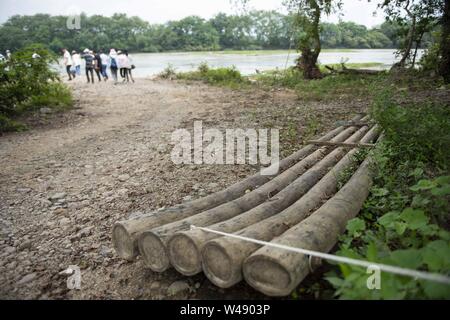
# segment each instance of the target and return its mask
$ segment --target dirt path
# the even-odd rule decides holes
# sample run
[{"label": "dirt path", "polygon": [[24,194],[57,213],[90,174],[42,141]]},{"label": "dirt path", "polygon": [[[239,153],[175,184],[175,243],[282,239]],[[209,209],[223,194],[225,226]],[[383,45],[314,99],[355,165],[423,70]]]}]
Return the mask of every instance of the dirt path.
[{"label": "dirt path", "polygon": [[[176,128],[189,126],[193,120],[200,119],[220,127],[258,126],[257,113],[269,108],[289,106],[304,114],[306,110],[297,106],[295,95],[282,92],[269,93],[259,90],[249,93],[209,87],[197,84],[190,85],[140,79],[135,84],[114,86],[110,83],[88,85],[79,80],[71,84],[76,98],[76,109],[65,114],[52,118],[52,125],[0,137],[0,298],[55,299],[61,298],[140,299],[185,298],[262,298],[243,284],[226,291],[214,287],[201,275],[187,279],[173,271],[158,275],[145,270],[140,262],[131,263],[120,260],[111,248],[110,231],[114,222],[125,218],[134,212],[158,209],[214,192],[248,175],[257,169],[249,166],[175,166],[170,160],[170,135]],[[330,106],[314,111],[326,115],[320,121],[322,127],[341,119],[345,119],[359,108],[346,106]],[[66,276],[58,274],[70,265],[81,267],[82,290],[69,290],[66,286]],[[307,128],[298,120],[298,128]]]}]

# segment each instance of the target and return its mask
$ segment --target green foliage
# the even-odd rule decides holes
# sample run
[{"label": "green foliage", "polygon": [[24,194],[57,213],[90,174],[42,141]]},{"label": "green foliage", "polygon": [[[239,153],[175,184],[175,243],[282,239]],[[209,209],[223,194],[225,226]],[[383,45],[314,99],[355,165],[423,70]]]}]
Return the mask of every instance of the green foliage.
[{"label": "green foliage", "polygon": [[[47,46],[51,51],[58,52],[63,48],[74,49],[79,51],[85,48],[108,49],[113,47],[136,52],[189,51],[204,51],[232,49],[236,50],[287,49],[291,47],[296,48],[300,38],[296,37],[291,41],[292,34],[298,29],[295,24],[295,14],[284,15],[275,11],[251,11],[241,15],[229,15],[221,13],[208,20],[195,16],[190,16],[178,21],[171,21],[164,24],[150,24],[137,17],[130,17],[124,14],[115,14],[111,17],[96,15],[89,16],[81,14],[81,30],[69,30],[66,26],[67,17],[38,14],[31,16],[23,16],[17,15],[10,18],[0,27],[0,52],[8,49],[16,51],[33,43],[40,43]],[[337,24],[325,23],[320,24],[320,37],[324,48],[387,48],[396,47],[399,37],[396,24],[385,23],[379,28],[369,29],[351,22],[341,22]]]},{"label": "green foliage", "polygon": [[[11,119],[40,107],[46,107],[62,109],[71,106],[72,102],[72,95],[68,88],[59,82],[58,73],[51,69],[50,64],[56,61],[54,55],[39,45],[33,45],[21,50],[13,53],[10,60],[0,63],[0,98],[0,131],[20,130],[24,127]],[[38,54],[39,58],[32,58],[34,53]]]},{"label": "green foliage", "polygon": [[177,79],[184,80],[204,81],[209,84],[216,85],[226,86],[234,88],[242,87],[244,85],[248,83],[248,80],[244,77],[241,74],[235,67],[227,68],[218,68],[212,69],[205,63],[201,63],[196,71],[181,73],[177,73]]},{"label": "green foliage", "polygon": [[[375,102],[372,113],[377,122],[384,130],[386,137],[386,149],[400,149],[401,153],[395,153],[398,155],[410,159],[410,161],[421,161],[441,165],[445,165],[450,159],[450,154],[448,151],[450,147],[450,110],[449,106],[443,103],[429,102],[411,102],[407,104],[399,104],[394,97],[393,88],[391,89],[384,87]],[[409,98],[404,97],[405,101]]]},{"label": "green foliage", "polygon": [[[398,103],[386,86],[386,82],[382,82],[382,93],[376,97],[372,115],[385,133],[384,139],[371,155],[374,160],[374,185],[359,217],[349,221],[347,225],[347,232],[341,238],[338,254],[345,256],[386,264],[444,274],[448,274],[450,267],[450,216],[450,184],[448,151],[450,146],[448,138],[450,116],[444,103],[436,102],[420,102]],[[334,286],[336,295],[344,299],[450,299],[450,286],[381,272],[381,290],[369,290],[366,283],[368,276],[365,269],[342,264],[339,269],[329,273],[327,280]]]}]

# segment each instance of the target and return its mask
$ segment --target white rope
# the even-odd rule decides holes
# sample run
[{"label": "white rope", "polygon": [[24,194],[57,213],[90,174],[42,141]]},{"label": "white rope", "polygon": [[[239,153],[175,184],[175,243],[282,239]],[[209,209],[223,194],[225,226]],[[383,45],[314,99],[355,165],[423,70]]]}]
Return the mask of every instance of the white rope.
[{"label": "white rope", "polygon": [[371,267],[377,267],[381,270],[389,273],[412,277],[413,278],[427,280],[444,284],[450,285],[450,277],[440,274],[425,272],[383,264],[334,255],[301,248],[296,248],[280,244],[269,242],[259,240],[214,230],[207,228],[191,225],[191,229],[199,229],[208,232],[228,237],[250,242],[258,244],[263,246],[267,246],[311,256],[342,263],[364,267],[366,268]]}]

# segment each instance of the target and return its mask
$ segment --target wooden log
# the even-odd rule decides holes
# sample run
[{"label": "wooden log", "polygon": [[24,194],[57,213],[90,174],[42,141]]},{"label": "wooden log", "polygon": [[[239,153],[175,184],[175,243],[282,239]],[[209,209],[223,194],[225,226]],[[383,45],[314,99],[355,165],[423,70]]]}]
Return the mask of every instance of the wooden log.
[{"label": "wooden log", "polygon": [[[359,150],[353,149],[328,173],[317,184],[295,203],[281,212],[274,216],[240,230],[234,233],[242,236],[265,241],[271,241],[275,237],[280,235],[304,219],[324,201],[336,192],[339,174],[351,166],[355,155]],[[243,261],[261,246],[256,244],[226,237],[220,237],[205,243],[202,252],[202,264],[203,270],[208,279],[216,285],[223,288],[228,288],[242,280],[242,267]],[[371,142],[377,137],[378,127],[374,126],[364,137],[361,142]]]},{"label": "wooden log", "polygon": [[[274,215],[291,205],[307,192],[311,188],[349,151],[343,148],[338,148],[333,151],[285,188],[278,193],[274,197],[242,214],[228,220],[220,222],[208,227],[212,229],[228,233],[237,231]],[[209,240],[215,238],[215,234],[204,232],[199,229],[178,232],[169,237],[167,248],[169,259],[173,267],[182,274],[191,276],[202,271],[201,258],[201,253],[204,243]],[[349,143],[360,140],[367,131],[368,127],[364,127],[345,141]]]},{"label": "wooden log", "polygon": [[[346,222],[357,215],[369,193],[370,186],[372,182],[369,167],[369,161],[366,160],[343,188],[332,198],[309,217],[271,242],[299,248],[323,252],[328,252],[336,243],[340,234],[345,231]],[[244,278],[253,288],[270,296],[287,296],[303,280],[310,271],[309,258],[305,255],[275,248],[268,246],[264,246],[251,255],[244,263],[243,268]]]},{"label": "wooden log", "polygon": [[338,142],[324,141],[314,140],[310,140],[305,143],[307,144],[313,144],[321,146],[336,146],[350,148],[371,148],[375,147],[375,144],[361,143],[354,143]]},{"label": "wooden log", "polygon": [[[274,177],[258,173],[223,190],[210,195],[190,202],[185,204],[182,204],[163,210],[151,212],[135,218],[115,223],[112,233],[112,239],[113,245],[118,255],[122,258],[128,260],[133,260],[139,254],[137,240],[139,235],[144,231],[191,216],[242,196],[247,190],[251,190],[269,181]],[[310,154],[317,149],[315,146],[308,145],[279,162],[279,172],[283,172]],[[346,129],[342,126],[331,131],[318,140],[329,140]],[[360,121],[364,116],[358,115],[351,121]]]},{"label": "wooden log", "polygon": [[[167,252],[167,242],[170,236],[178,231],[189,230],[190,225],[205,226],[229,219],[260,204],[280,191],[301,175],[326,155],[330,149],[326,147],[322,147],[311,154],[267,183],[249,193],[241,197],[190,217],[160,226],[151,230],[144,231],[139,237],[138,242],[139,251],[143,259],[145,265],[155,272],[162,272],[166,270],[171,266]],[[335,141],[342,141],[346,139],[354,132],[355,128],[351,127],[343,131],[334,138]]]}]

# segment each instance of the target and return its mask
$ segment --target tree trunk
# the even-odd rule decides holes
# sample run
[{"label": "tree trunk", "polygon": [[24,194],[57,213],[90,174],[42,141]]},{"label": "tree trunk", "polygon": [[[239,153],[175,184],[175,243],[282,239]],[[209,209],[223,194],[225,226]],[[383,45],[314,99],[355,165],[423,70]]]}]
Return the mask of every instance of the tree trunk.
[{"label": "tree trunk", "polygon": [[[244,195],[247,190],[251,190],[269,181],[274,177],[258,173],[223,190],[215,193],[203,198],[199,199],[167,209],[153,212],[128,220],[118,222],[114,225],[112,233],[112,241],[118,255],[122,258],[128,260],[133,260],[138,254],[137,238],[144,231],[152,229],[171,222],[177,221],[233,200]],[[310,145],[301,149],[290,156],[279,162],[279,170],[281,173],[316,150],[315,146]],[[325,141],[331,139],[337,134],[341,133],[345,128],[342,126],[331,131],[320,139]],[[358,121],[363,117],[358,115],[351,121]]]},{"label": "tree trunk", "polygon": [[[338,164],[307,193],[295,203],[286,209],[274,216],[236,232],[237,235],[265,241],[271,241],[274,237],[278,236],[307,217],[311,211],[318,207],[322,202],[327,199],[336,191],[339,173],[349,168],[354,160],[353,158],[357,151],[355,148],[349,152]],[[242,280],[242,264],[245,259],[260,247],[260,245],[253,243],[227,237],[222,237],[207,242],[204,246],[202,253],[203,265],[203,271],[210,281],[222,288],[228,288]],[[370,142],[377,137],[377,127],[373,127],[360,142]]]},{"label": "tree trunk", "polygon": [[[170,236],[175,233],[180,231],[189,230],[190,225],[201,226],[208,226],[234,217],[239,214],[255,207],[279,192],[292,182],[330,152],[329,148],[325,147],[319,149],[295,165],[252,192],[246,194],[239,198],[182,220],[176,221],[151,230],[146,231],[140,236],[138,241],[139,251],[143,258],[145,265],[154,271],[158,272],[162,272],[168,269],[170,265],[169,258],[167,254],[167,242]],[[337,141],[345,140],[349,136],[356,130],[352,126],[342,132],[334,138]]]},{"label": "tree trunk", "polygon": [[445,0],[443,17],[442,18],[442,31],[440,47],[441,63],[440,61],[439,72],[444,79],[446,83],[450,83],[450,0]]},{"label": "tree trunk", "polygon": [[[274,243],[322,252],[328,252],[336,243],[340,234],[344,232],[348,221],[357,215],[369,193],[372,181],[370,176],[369,161],[366,160],[345,186],[332,198],[309,217],[290,229],[281,236],[272,241]],[[310,271],[310,260],[305,255],[268,246],[264,246],[254,253],[244,262],[243,271],[247,283],[257,290],[269,296],[285,296],[291,293]]]},{"label": "tree trunk", "polygon": [[416,17],[409,9],[409,0],[405,6],[405,10],[410,18],[412,22],[407,35],[407,41],[406,45],[405,50],[400,61],[392,66],[391,70],[401,68],[399,69],[405,68],[407,59],[409,58],[413,44],[414,39],[416,31]]},{"label": "tree trunk", "polygon": [[[301,197],[317,183],[327,172],[331,168],[347,153],[348,149],[338,148],[333,151],[293,182],[270,199],[256,207],[231,219],[215,224],[208,226],[211,229],[229,233],[237,231],[268,218],[276,214],[291,205]],[[213,233],[207,233],[197,229],[175,233],[169,239],[167,246],[170,261],[172,265],[176,270],[185,275],[193,275],[201,272],[201,251],[205,242],[215,237]],[[359,141],[363,135],[367,132],[368,127],[363,127],[345,141]]]},{"label": "tree trunk", "polygon": [[301,55],[298,60],[297,66],[303,73],[304,79],[317,79],[323,77],[318,66],[317,67],[317,62],[319,55],[321,51],[320,30],[319,31],[320,25],[321,10],[315,1],[312,2],[314,13],[312,20],[307,22],[308,25],[304,27],[307,31],[308,38],[302,40],[299,46],[299,50],[301,51]]}]

